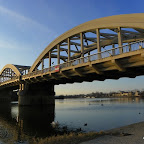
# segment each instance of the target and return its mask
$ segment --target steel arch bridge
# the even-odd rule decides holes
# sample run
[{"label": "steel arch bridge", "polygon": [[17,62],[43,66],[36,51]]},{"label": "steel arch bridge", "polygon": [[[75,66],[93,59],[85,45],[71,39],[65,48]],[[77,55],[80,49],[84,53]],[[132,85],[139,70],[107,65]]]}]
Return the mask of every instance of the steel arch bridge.
[{"label": "steel arch bridge", "polygon": [[[111,44],[111,48],[115,48],[115,44],[119,44],[116,46],[121,48],[124,43],[128,44],[128,43],[143,39],[144,28],[144,24],[143,18],[144,14],[140,14],[134,14],[120,15],[107,17],[93,20],[80,25],[68,31],[60,36],[56,39],[49,45],[45,48],[45,49],[36,60],[32,66],[30,70],[30,72],[34,72],[41,63],[43,70],[44,66],[44,60],[48,58],[49,60],[49,67],[51,67],[51,58],[57,58],[57,63],[59,66],[61,60],[64,62],[68,62],[75,59],[82,57],[84,57],[91,54],[89,53],[95,50],[97,50],[93,53],[101,53],[104,49],[104,51],[107,50],[106,46],[110,46]],[[115,55],[114,50],[113,53],[111,51],[111,55]],[[121,55],[122,51],[122,50],[118,51]]]},{"label": "steel arch bridge", "polygon": [[10,81],[16,78],[20,78],[21,75],[26,74],[27,74],[30,68],[30,66],[16,65],[12,64],[8,64],[4,66],[0,72],[0,81],[1,83],[6,81]]},{"label": "steel arch bridge", "polygon": [[[43,52],[39,56],[31,67],[27,66],[6,65],[0,72],[0,88],[9,87],[15,85],[23,84],[27,83],[29,84],[33,83],[46,82],[50,84],[72,83],[77,82],[90,81],[97,80],[114,79],[118,79],[121,77],[135,77],[139,75],[143,75],[144,69],[144,13],[139,13],[137,14],[132,14],[118,15],[97,19],[81,24],[66,32],[57,38],[45,48]],[[11,74],[6,78],[8,73]],[[27,70],[27,72],[23,71]]]}]

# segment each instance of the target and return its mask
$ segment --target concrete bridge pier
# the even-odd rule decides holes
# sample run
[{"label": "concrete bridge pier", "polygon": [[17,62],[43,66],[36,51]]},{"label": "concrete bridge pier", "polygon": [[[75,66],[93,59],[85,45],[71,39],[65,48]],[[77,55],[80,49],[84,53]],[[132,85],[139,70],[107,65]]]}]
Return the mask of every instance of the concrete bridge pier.
[{"label": "concrete bridge pier", "polygon": [[29,83],[24,84],[20,84],[20,86],[18,96],[19,97],[18,100],[19,105],[25,106],[40,105],[53,105],[55,104],[55,100],[54,96],[55,94],[54,89],[54,85],[52,84],[50,84],[46,82],[40,82],[42,83],[37,83],[27,84]]}]

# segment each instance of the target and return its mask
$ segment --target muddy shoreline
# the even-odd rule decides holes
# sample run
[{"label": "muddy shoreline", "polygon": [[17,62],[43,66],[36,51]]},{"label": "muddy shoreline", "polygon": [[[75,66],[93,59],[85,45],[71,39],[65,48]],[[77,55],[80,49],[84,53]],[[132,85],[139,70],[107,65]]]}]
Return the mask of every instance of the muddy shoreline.
[{"label": "muddy shoreline", "polygon": [[105,135],[89,141],[83,142],[80,144],[144,144],[144,121],[142,122],[141,122],[133,124],[118,128],[112,129],[104,132],[106,133]]}]

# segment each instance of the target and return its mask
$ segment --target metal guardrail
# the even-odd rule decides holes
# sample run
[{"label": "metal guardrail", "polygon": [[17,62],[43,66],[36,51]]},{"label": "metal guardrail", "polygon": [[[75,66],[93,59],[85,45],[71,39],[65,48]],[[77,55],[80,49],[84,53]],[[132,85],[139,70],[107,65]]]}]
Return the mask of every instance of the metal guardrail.
[{"label": "metal guardrail", "polygon": [[1,85],[2,83],[2,85],[11,81],[18,80],[19,80],[19,76],[15,76],[10,79],[5,81],[1,81],[0,84]]},{"label": "metal guardrail", "polygon": [[113,48],[109,50],[101,51],[103,52],[93,54],[85,57],[72,60],[72,61],[61,64],[60,63],[60,68],[64,68],[69,66],[73,66],[83,63],[87,63],[87,62],[96,60],[103,59],[109,57],[118,55],[123,53],[127,53],[133,51],[135,51],[139,49],[144,48],[144,40],[140,40],[142,41],[133,42],[129,44],[125,45],[121,47]]},{"label": "metal guardrail", "polygon": [[[141,41],[132,42],[128,44],[121,47],[118,47],[103,51],[102,52],[93,54],[88,56],[75,59],[68,62],[63,63],[59,65],[51,66],[53,67],[46,68],[42,70],[37,70],[31,73],[29,73],[25,75],[22,76],[22,78],[25,78],[36,75],[40,75],[48,72],[54,71],[56,66],[59,66],[60,69],[65,68],[70,66],[74,66],[79,64],[86,63],[88,62],[97,60],[102,59],[113,56],[119,55],[123,53],[129,53],[127,52],[135,51],[139,49],[144,48],[144,40],[139,40]],[[1,84],[5,83],[6,82],[6,83],[10,81],[12,81],[18,79],[17,77],[13,77],[13,78],[9,80],[4,82],[1,82]]]}]

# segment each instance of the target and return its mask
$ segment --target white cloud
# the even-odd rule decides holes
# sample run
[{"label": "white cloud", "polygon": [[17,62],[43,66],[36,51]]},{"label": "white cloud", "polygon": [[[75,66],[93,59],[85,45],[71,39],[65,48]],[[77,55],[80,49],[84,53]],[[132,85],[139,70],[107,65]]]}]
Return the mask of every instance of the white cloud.
[{"label": "white cloud", "polygon": [[0,40],[0,48],[4,49],[8,49],[6,48],[11,49],[17,49],[17,46],[13,43],[9,43],[9,42],[4,40]]},{"label": "white cloud", "polygon": [[19,50],[26,50],[29,48],[27,46],[23,46],[19,43],[16,41],[12,40],[8,39],[10,40],[6,39],[2,38],[2,40],[0,37],[0,49],[3,50],[1,49],[6,49]]},{"label": "white cloud", "polygon": [[16,12],[6,8],[0,5],[0,15],[6,15],[12,18],[15,22],[19,22],[19,25],[21,22],[21,25],[26,24],[31,25],[33,28],[33,26],[38,28],[39,29],[40,29],[49,33],[51,33],[55,36],[54,37],[58,35],[53,31],[44,25],[39,23],[39,22],[36,21],[30,18],[24,16]]},{"label": "white cloud", "polygon": [[[22,50],[33,49],[33,47],[37,48],[37,45],[35,44],[39,38],[42,35],[47,35],[46,39],[48,39],[49,40],[57,37],[57,35],[53,30],[38,22],[32,19],[22,15],[16,12],[4,7],[0,5],[0,16],[3,16],[10,20],[8,21],[13,21],[13,22],[17,28],[11,31],[15,34],[16,32],[16,35],[10,36],[6,33],[3,33],[3,35],[0,35],[0,48],[10,49],[17,50]],[[16,37],[18,37],[18,33],[22,38],[25,38],[25,36],[23,37],[19,31],[24,32],[26,36],[27,34],[29,38],[32,37],[33,37],[32,40],[35,41],[36,41],[35,43],[31,42],[31,44],[28,40],[28,42],[20,40],[20,39]],[[4,27],[5,30],[7,26],[9,26],[10,25],[6,25],[6,27]],[[39,46],[39,43],[38,44]]]}]

